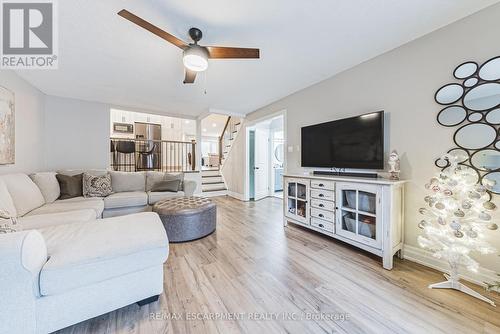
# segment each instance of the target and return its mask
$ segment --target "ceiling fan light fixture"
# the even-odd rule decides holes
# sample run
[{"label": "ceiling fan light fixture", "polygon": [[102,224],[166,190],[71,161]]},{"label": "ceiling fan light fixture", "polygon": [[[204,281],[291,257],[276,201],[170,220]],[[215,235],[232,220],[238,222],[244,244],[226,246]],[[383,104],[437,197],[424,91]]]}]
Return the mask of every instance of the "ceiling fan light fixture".
[{"label": "ceiling fan light fixture", "polygon": [[208,67],[208,54],[207,50],[203,47],[196,45],[191,45],[184,51],[183,58],[183,63],[186,68],[191,71],[200,72],[205,71]]}]

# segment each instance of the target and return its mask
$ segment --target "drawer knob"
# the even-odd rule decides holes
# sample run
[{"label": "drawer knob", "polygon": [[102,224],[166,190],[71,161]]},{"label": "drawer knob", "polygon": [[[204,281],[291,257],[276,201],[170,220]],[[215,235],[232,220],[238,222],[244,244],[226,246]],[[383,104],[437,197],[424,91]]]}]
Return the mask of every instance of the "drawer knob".
[{"label": "drawer knob", "polygon": [[322,214],[317,215],[322,218],[325,216]]},{"label": "drawer knob", "polygon": [[324,228],[324,225],[323,224],[319,224],[319,227]]},{"label": "drawer knob", "polygon": [[319,186],[320,187],[324,187],[324,184],[320,183]]},{"label": "drawer knob", "polygon": [[325,206],[321,203],[320,202],[319,207],[323,207]]},{"label": "drawer knob", "polygon": [[319,197],[324,197],[324,194],[319,194]]}]

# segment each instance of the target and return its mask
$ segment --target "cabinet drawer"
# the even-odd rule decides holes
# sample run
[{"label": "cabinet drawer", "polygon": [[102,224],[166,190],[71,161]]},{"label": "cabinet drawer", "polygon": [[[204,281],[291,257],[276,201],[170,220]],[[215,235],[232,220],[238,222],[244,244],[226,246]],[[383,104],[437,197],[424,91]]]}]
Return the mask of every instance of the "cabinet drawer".
[{"label": "cabinet drawer", "polygon": [[311,199],[311,206],[317,208],[330,211],[334,211],[335,207],[335,205],[333,201],[331,201],[316,199],[312,198],[314,199]]},{"label": "cabinet drawer", "polygon": [[334,214],[333,212],[319,209],[315,208],[311,208],[311,217],[314,217],[322,219],[333,222]]},{"label": "cabinet drawer", "polygon": [[311,197],[321,199],[329,200],[333,200],[334,198],[334,192],[332,191],[327,190],[311,189]]},{"label": "cabinet drawer", "polygon": [[335,185],[334,181],[322,180],[313,180],[315,179],[311,180],[311,187],[313,188],[320,189],[324,189],[333,191],[334,189],[334,185]]},{"label": "cabinet drawer", "polygon": [[333,227],[333,223],[322,220],[321,219],[311,218],[311,225],[317,228],[322,229],[331,233],[335,232],[334,231]]}]

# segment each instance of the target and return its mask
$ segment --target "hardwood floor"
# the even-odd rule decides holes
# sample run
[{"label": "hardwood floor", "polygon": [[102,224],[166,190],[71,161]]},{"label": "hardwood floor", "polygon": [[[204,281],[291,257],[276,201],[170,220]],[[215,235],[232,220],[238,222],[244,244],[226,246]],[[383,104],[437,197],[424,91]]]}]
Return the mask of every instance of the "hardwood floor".
[{"label": "hardwood floor", "polygon": [[[171,244],[170,256],[165,266],[165,292],[158,302],[140,308],[135,304],[62,330],[63,333],[259,333],[500,333],[500,309],[455,291],[427,289],[428,284],[444,280],[442,275],[434,270],[405,260],[395,260],[395,268],[391,271],[382,269],[380,259],[342,243],[290,224],[283,229],[280,199],[270,198],[254,203],[246,203],[226,197],[214,198],[218,205],[218,225],[216,233],[204,239],[182,244]],[[500,305],[500,295],[487,294]],[[226,317],[213,320],[209,317]],[[480,287],[473,288],[485,293]]]}]

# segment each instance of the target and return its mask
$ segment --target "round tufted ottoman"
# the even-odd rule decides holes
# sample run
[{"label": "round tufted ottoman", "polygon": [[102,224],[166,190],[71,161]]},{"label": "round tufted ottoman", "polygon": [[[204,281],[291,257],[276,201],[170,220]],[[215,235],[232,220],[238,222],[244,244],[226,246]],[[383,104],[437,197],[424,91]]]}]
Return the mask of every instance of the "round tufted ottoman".
[{"label": "round tufted ottoman", "polygon": [[195,240],[206,236],[212,233],[216,228],[216,205],[210,199],[199,197],[176,197],[162,200],[154,204],[152,211],[158,213],[165,228],[170,242],[181,242]]}]

